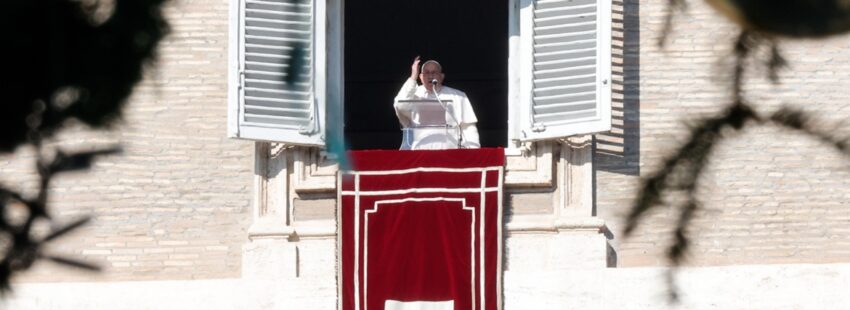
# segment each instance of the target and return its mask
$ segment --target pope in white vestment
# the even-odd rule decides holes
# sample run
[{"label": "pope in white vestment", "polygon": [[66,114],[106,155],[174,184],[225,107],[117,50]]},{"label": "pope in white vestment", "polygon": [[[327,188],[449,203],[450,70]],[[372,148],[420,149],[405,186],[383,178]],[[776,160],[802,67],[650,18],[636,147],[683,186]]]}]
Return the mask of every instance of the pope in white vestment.
[{"label": "pope in white vestment", "polygon": [[[407,144],[403,143],[401,149],[419,150],[424,149],[443,149],[458,148],[458,144],[463,148],[480,148],[479,137],[476,125],[477,119],[468,98],[465,93],[459,90],[442,85],[444,77],[440,64],[432,60],[427,61],[422,65],[420,74],[419,57],[417,57],[411,67],[411,77],[406,80],[395,99],[394,106],[399,121],[404,128],[410,128],[420,126],[423,119],[409,106],[417,103],[403,102],[403,100],[417,100],[438,99],[443,102],[446,110],[445,123],[452,129],[442,128],[436,128],[417,130],[407,135]],[[421,80],[423,85],[417,85],[415,80],[417,76]]]}]

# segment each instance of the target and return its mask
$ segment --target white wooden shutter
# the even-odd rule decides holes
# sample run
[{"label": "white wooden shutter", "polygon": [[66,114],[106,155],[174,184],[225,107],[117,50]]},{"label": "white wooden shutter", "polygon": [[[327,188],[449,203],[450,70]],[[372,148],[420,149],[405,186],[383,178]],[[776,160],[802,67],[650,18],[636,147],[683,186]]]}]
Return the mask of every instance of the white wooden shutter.
[{"label": "white wooden shutter", "polygon": [[521,42],[521,58],[523,63],[520,101],[522,105],[521,140],[539,140],[606,131],[611,129],[611,42],[611,0],[526,0],[520,14]]},{"label": "white wooden shutter", "polygon": [[[317,36],[316,25],[318,21],[324,21],[324,12],[313,6],[312,0],[233,0],[231,6],[230,95],[228,117],[228,133],[231,137],[306,145],[323,145],[325,94],[319,90],[323,90],[325,75],[316,72],[325,68],[323,53],[317,56],[316,47],[322,45],[324,36]],[[293,79],[288,75],[294,72],[297,78]]]}]

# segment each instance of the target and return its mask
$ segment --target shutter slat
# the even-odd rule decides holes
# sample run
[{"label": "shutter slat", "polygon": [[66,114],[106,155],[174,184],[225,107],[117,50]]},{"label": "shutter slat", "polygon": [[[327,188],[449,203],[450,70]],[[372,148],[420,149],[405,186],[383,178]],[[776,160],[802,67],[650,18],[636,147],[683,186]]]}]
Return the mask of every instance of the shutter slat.
[{"label": "shutter slat", "polygon": [[536,9],[534,13],[535,15],[535,27],[538,22],[545,23],[550,22],[551,19],[558,18],[572,17],[583,14],[591,13],[595,13],[597,8],[595,3],[591,4],[572,6],[566,6],[541,9]]},{"label": "shutter slat", "polygon": [[268,120],[269,124],[276,125],[285,126],[289,125],[296,126],[309,122],[308,118],[303,116],[309,116],[309,112],[303,115],[293,115],[289,116],[283,115],[273,115],[269,114],[264,111],[263,113],[246,113],[246,122],[261,123],[263,119]]},{"label": "shutter slat", "polygon": [[302,28],[312,26],[312,20],[308,18],[305,18],[304,14],[299,13],[287,14],[283,13],[277,14],[273,12],[258,12],[245,19],[246,26],[267,25],[265,26],[275,28],[280,27],[289,28],[287,27]]},{"label": "shutter slat", "polygon": [[268,98],[250,97],[250,96],[245,98],[246,102],[246,106],[263,106],[272,107],[295,106],[305,108],[310,104],[302,100],[289,100],[278,98]]},{"label": "shutter slat", "polygon": [[[246,71],[246,78],[261,80],[281,81],[281,82],[285,81],[287,76],[284,72],[266,71]],[[310,77],[307,73],[303,73],[293,82],[298,82],[302,83],[309,82]],[[284,84],[281,89],[285,89]],[[245,86],[250,87],[250,84]]]},{"label": "shutter slat", "polygon": [[309,117],[309,112],[304,111],[303,109],[281,108],[277,107],[255,106],[246,107],[246,115],[264,115],[280,117]]},{"label": "shutter slat", "polygon": [[587,65],[585,64],[595,65],[595,56],[591,57],[581,57],[561,59],[556,60],[535,62],[535,67],[544,70],[554,69],[558,68],[575,67],[578,65]]},{"label": "shutter slat", "polygon": [[[263,63],[285,64],[289,62],[291,58],[290,55],[282,53],[280,54],[252,53],[246,53],[245,58],[246,62]],[[310,57],[305,57],[305,62],[310,62]]]},{"label": "shutter slat", "polygon": [[287,87],[293,91],[298,91],[303,92],[310,93],[309,83],[297,83],[293,86],[287,86],[286,82],[280,81],[268,80],[264,81],[256,80],[252,80],[251,84],[245,83],[251,87],[246,87],[246,89],[250,88],[256,90],[277,91],[283,86]]},{"label": "shutter slat", "polygon": [[571,103],[567,103],[547,105],[539,105],[534,107],[535,110],[543,111],[548,110],[570,110],[568,109],[577,110],[584,110],[593,109],[592,105],[596,103],[592,100],[586,100],[584,101],[578,101]]},{"label": "shutter slat", "polygon": [[262,36],[283,37],[289,37],[309,40],[311,33],[310,29],[297,29],[296,27],[286,28],[273,28],[258,26],[251,26],[245,28],[250,30],[251,35],[258,37]]},{"label": "shutter slat", "polygon": [[[247,80],[248,79],[266,80],[273,81],[278,81],[283,82],[286,75],[282,73],[260,72],[246,72],[245,76]],[[297,83],[310,83],[311,79],[311,76],[301,76],[293,82]],[[249,84],[245,86],[250,86]]]},{"label": "shutter slat", "polygon": [[592,28],[585,27],[580,29],[566,29],[569,30],[575,30],[573,31],[566,31],[555,33],[544,33],[535,36],[535,45],[539,45],[549,43],[562,43],[566,40],[573,38],[580,40],[587,40],[595,37],[596,29]]},{"label": "shutter slat", "polygon": [[550,126],[565,125],[581,121],[587,119],[592,119],[598,117],[595,109],[592,110],[588,110],[568,112],[554,113],[549,113],[542,116],[538,119],[537,118],[538,124],[545,124],[546,126]]},{"label": "shutter slat", "polygon": [[595,26],[596,19],[596,15],[593,13],[582,13],[569,16],[562,16],[545,19],[537,22],[535,26],[536,31],[567,26],[577,26],[589,24]]},{"label": "shutter slat", "polygon": [[[268,73],[272,74],[277,73],[283,74],[289,70],[289,64],[283,63],[275,63],[271,62],[263,63],[254,62],[250,63],[246,63],[246,72],[257,72]],[[309,67],[301,66],[297,69],[300,74],[309,74]]]},{"label": "shutter slat", "polygon": [[305,89],[306,91],[287,90],[273,89],[265,89],[250,87],[246,87],[246,97],[249,92],[251,96],[262,97],[266,96],[271,97],[277,96],[286,97],[291,97],[295,98],[300,97],[309,98],[310,93],[309,89]]},{"label": "shutter slat", "polygon": [[589,49],[583,49],[561,50],[555,50],[547,52],[535,53],[535,59],[539,62],[545,62],[556,61],[560,59],[573,57],[580,58],[591,57],[595,59],[596,55],[596,48],[591,48]]},{"label": "shutter slat", "polygon": [[541,79],[548,79],[560,77],[568,77],[574,74],[578,73],[587,74],[586,72],[592,72],[595,76],[595,64],[588,64],[588,65],[563,68],[541,69],[535,70],[534,76],[534,80],[537,81]]},{"label": "shutter slat", "polygon": [[540,120],[547,120],[550,122],[557,122],[561,120],[559,118],[575,116],[580,117],[584,117],[596,115],[595,109],[596,105],[595,101],[588,104],[578,104],[566,106],[555,106],[544,108],[535,108],[536,111],[544,115]]},{"label": "shutter slat", "polygon": [[[284,87],[288,84],[284,81],[278,80],[268,80],[252,79],[246,78],[246,84],[251,84],[258,88],[270,88],[277,89]],[[292,87],[296,87],[300,89],[309,89],[310,85],[309,83],[294,83],[289,86]],[[267,87],[265,85],[270,85]]]},{"label": "shutter slat", "polygon": [[555,7],[561,7],[571,5],[577,6],[588,5],[595,5],[597,0],[537,0],[535,9],[547,9]]},{"label": "shutter slat", "polygon": [[586,75],[566,76],[561,76],[549,79],[541,79],[535,80],[536,85],[538,85],[538,89],[546,89],[552,87],[556,87],[564,85],[590,84],[595,83],[595,74],[590,74]]},{"label": "shutter slat", "polygon": [[[284,46],[272,46],[256,44],[246,44],[245,49],[246,55],[251,54],[275,54],[290,55],[294,47],[288,45]],[[305,46],[304,50],[305,52],[305,56],[309,56],[311,53],[309,48]]]},{"label": "shutter slat", "polygon": [[252,44],[256,44],[281,47],[286,46],[291,46],[294,44],[309,43],[310,39],[292,38],[281,37],[267,36],[262,36],[246,35],[246,41]]},{"label": "shutter slat", "polygon": [[266,90],[270,90],[277,91],[283,87],[287,87],[293,91],[310,92],[309,83],[295,83],[290,85],[285,82],[277,80],[258,80],[252,79],[249,83],[246,79],[246,85],[250,85],[250,87],[246,87],[246,89]]},{"label": "shutter slat", "polygon": [[243,125],[251,126],[279,128],[297,130],[309,124],[309,120],[301,119],[297,117],[284,117],[260,115],[245,115],[244,118]]},{"label": "shutter slat", "polygon": [[550,43],[544,44],[535,44],[534,47],[536,56],[542,53],[546,53],[554,51],[560,51],[572,49],[576,48],[579,49],[584,49],[590,47],[595,48],[596,42],[596,38],[593,36],[589,36],[589,37],[576,40],[557,42]]},{"label": "shutter slat", "polygon": [[595,7],[593,10],[589,9],[585,10],[573,11],[565,13],[561,12],[563,14],[554,15],[551,17],[542,17],[538,18],[535,27],[543,26],[551,24],[555,24],[554,21],[559,21],[563,23],[574,23],[581,22],[589,20],[594,20],[595,22],[596,16]]},{"label": "shutter slat", "polygon": [[595,55],[596,49],[592,45],[591,47],[583,48],[559,49],[548,51],[542,51],[538,50],[534,55],[535,59],[538,59],[553,56],[563,56],[570,57],[565,54],[574,54],[591,55]]},{"label": "shutter slat", "polygon": [[560,23],[556,25],[552,26],[538,27],[535,28],[535,33],[540,37],[546,34],[555,34],[562,35],[565,33],[573,33],[578,31],[582,31],[595,30],[595,20],[590,20],[592,21],[588,21],[573,23]]},{"label": "shutter slat", "polygon": [[547,92],[535,90],[535,94],[534,98],[535,102],[535,106],[539,103],[543,104],[566,103],[571,103],[574,98],[581,94],[586,95],[592,94],[595,89],[595,84],[584,85],[570,86],[566,87],[560,91],[551,91]]},{"label": "shutter slat", "polygon": [[[574,91],[581,91],[581,90],[593,88],[596,83],[587,83],[583,84],[567,85],[556,86],[558,87],[540,88],[534,90],[535,98],[543,99],[552,97],[566,95],[564,94],[570,95],[574,94]],[[570,102],[565,102],[566,105]]]},{"label": "shutter slat", "polygon": [[246,1],[246,9],[249,10],[281,11],[300,12],[309,12],[310,4],[302,4],[288,3],[276,2],[254,1]]},{"label": "shutter slat", "polygon": [[247,0],[245,5],[254,4],[267,4],[278,5],[293,6],[297,6],[301,5],[302,6],[311,4],[311,0]]},{"label": "shutter slat", "polygon": [[574,102],[590,100],[594,100],[595,96],[595,92],[576,92],[576,93],[561,95],[561,96],[546,98],[535,98],[536,101],[535,104],[538,105],[555,104],[567,102]]},{"label": "shutter slat", "polygon": [[279,28],[291,29],[309,31],[311,30],[311,25],[309,21],[300,22],[296,21],[282,21],[278,19],[256,19],[252,19],[246,20],[246,27],[259,28],[270,28],[274,29]]},{"label": "shutter slat", "polygon": [[[533,92],[535,98],[540,98],[554,96],[560,96],[566,94],[570,95],[585,89],[591,89],[595,87],[595,82],[591,79],[589,83],[585,79],[584,83],[564,84],[557,84],[557,86],[553,86],[549,87],[535,89],[534,94]],[[570,103],[569,101],[564,103]]]}]

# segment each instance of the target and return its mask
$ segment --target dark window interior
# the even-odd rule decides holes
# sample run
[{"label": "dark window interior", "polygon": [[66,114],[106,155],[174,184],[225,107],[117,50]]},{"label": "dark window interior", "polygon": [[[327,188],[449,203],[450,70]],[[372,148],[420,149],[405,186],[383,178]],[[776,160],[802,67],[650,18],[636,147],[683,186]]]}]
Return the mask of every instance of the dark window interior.
[{"label": "dark window interior", "polygon": [[406,78],[410,75],[410,66],[415,56],[420,55],[424,60],[435,59],[441,63],[446,76],[445,85],[462,90],[468,95],[478,118],[478,126],[482,147],[506,146],[507,110],[508,9],[507,0],[440,0],[428,1],[396,0],[347,0],[345,4],[344,52],[345,78],[345,131],[348,147],[355,150],[370,149],[397,149],[401,141],[400,128],[392,106],[393,99]]}]

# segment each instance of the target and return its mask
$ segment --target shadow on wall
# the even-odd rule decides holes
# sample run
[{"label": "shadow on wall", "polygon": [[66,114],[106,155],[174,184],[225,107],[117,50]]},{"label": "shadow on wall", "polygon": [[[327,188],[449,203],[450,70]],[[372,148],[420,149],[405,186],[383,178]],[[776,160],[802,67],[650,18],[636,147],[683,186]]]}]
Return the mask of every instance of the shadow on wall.
[{"label": "shadow on wall", "polygon": [[640,45],[639,0],[615,0],[612,4],[612,129],[610,133],[597,134],[594,140],[594,176],[596,171],[603,171],[634,176],[639,176],[640,144],[639,106],[640,94]]}]

